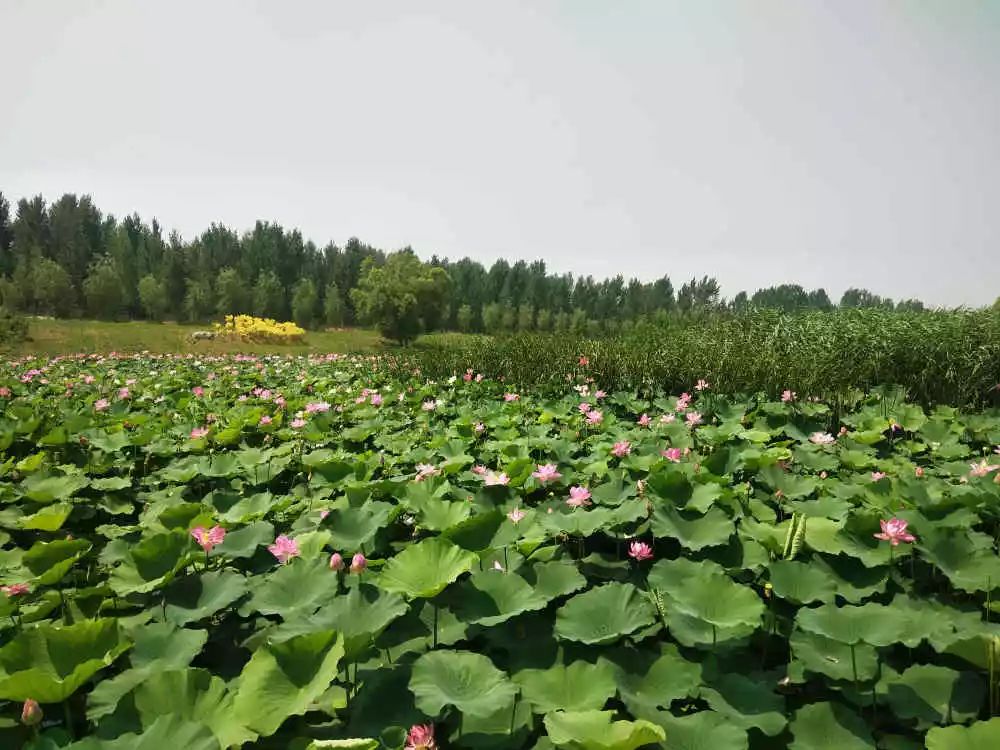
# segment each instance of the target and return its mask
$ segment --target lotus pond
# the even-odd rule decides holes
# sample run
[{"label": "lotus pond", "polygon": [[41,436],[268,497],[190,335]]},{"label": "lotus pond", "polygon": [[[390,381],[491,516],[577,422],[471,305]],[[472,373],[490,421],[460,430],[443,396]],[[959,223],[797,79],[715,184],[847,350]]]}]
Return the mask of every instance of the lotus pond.
[{"label": "lotus pond", "polygon": [[529,390],[470,372],[435,382],[377,359],[357,357],[181,357],[141,355],[23,360],[0,365],[0,747],[75,750],[274,748],[574,748],[586,750],[791,748],[968,750],[1000,747],[1000,607],[995,600],[1000,582],[1000,413],[921,408],[886,388],[832,407],[787,391],[781,399],[720,394],[701,381],[684,394],[600,392],[585,363],[571,362],[566,387]]}]

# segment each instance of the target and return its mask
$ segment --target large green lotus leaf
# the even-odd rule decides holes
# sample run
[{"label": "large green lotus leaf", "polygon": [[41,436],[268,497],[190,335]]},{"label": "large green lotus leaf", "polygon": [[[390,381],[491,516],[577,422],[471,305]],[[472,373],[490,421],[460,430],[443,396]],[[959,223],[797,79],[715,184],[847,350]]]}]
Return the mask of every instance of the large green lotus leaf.
[{"label": "large green lotus leaf", "polygon": [[459,727],[450,739],[455,746],[465,746],[490,750],[505,750],[511,747],[522,747],[528,735],[534,728],[534,721],[531,705],[523,701],[516,701],[512,699],[509,703],[496,706],[492,714],[484,717],[465,714],[461,715],[461,722]]},{"label": "large green lotus leaf", "polygon": [[558,638],[593,645],[609,644],[655,622],[655,611],[649,600],[632,585],[625,583],[609,583],[575,595],[556,611],[555,633]]},{"label": "large green lotus leaf", "polygon": [[520,686],[523,699],[532,705],[536,713],[543,714],[556,710],[579,711],[603,708],[608,699],[614,696],[616,689],[614,670],[611,664],[602,659],[595,664],[583,661],[572,662],[568,664],[558,663],[546,669],[525,669],[513,675],[513,681]]},{"label": "large green lotus leaf", "polygon": [[351,750],[377,750],[381,745],[379,740],[371,739],[352,738],[348,739],[324,740],[313,740],[304,750],[326,750],[330,749]]},{"label": "large green lotus leaf", "polygon": [[346,594],[337,596],[324,605],[314,614],[298,617],[271,630],[263,630],[249,640],[247,645],[259,639],[268,639],[274,642],[320,630],[332,629],[341,633],[345,642],[345,658],[351,662],[359,658],[372,642],[391,622],[407,613],[408,607],[404,599],[399,595],[388,593],[368,584],[359,584],[349,589]]},{"label": "large green lotus leaf", "polygon": [[35,513],[21,518],[19,523],[22,529],[52,532],[61,528],[73,510],[72,503],[54,503],[43,507]]},{"label": "large green lotus leaf", "polygon": [[445,587],[471,568],[478,558],[475,554],[462,549],[448,541],[435,537],[411,545],[389,560],[378,579],[378,585],[387,591],[399,593],[412,598],[431,598],[442,592]]},{"label": "large green lotus leaf", "polygon": [[303,455],[301,459],[303,466],[320,474],[329,482],[335,483],[348,476],[355,471],[355,465],[343,459],[329,449],[319,449]]},{"label": "large green lotus leaf", "polygon": [[63,750],[164,750],[164,748],[176,748],[186,750],[223,750],[210,728],[202,724],[174,715],[167,715],[159,718],[140,735],[126,734],[112,740],[104,740],[93,736],[66,746]]},{"label": "large green lotus leaf", "polygon": [[967,593],[986,592],[990,586],[995,587],[1000,579],[1000,557],[993,550],[980,548],[966,530],[945,529],[932,531],[921,535],[916,544],[921,553],[944,573],[955,587]]},{"label": "large green lotus leaf", "polygon": [[535,592],[549,600],[573,593],[583,588],[587,585],[586,579],[580,572],[576,562],[568,559],[537,563],[525,566],[517,572],[535,587]]},{"label": "large green lotus leaf", "polygon": [[832,602],[837,592],[837,582],[831,575],[814,566],[790,560],[773,561],[769,566],[770,580],[774,594],[794,604],[805,604],[816,601]]},{"label": "large green lotus leaf", "polygon": [[719,507],[712,507],[705,515],[691,519],[684,519],[672,504],[658,503],[654,509],[652,524],[653,533],[658,537],[676,538],[683,547],[696,551],[708,547],[726,544],[734,530],[733,522]]},{"label": "large green lotus leaf", "polygon": [[[846,527],[845,523],[824,518],[810,518],[807,523],[805,535],[805,544],[813,550],[834,555],[843,554],[858,559],[867,567],[876,567],[887,565],[890,561],[889,543],[880,542],[873,537],[873,533],[878,531],[877,521],[871,531],[854,533]],[[901,545],[898,549],[902,555],[904,551]]]},{"label": "large green lotus leaf", "polygon": [[337,574],[329,570],[326,560],[320,557],[293,559],[287,564],[278,566],[273,572],[254,580],[255,588],[249,601],[240,608],[240,613],[258,612],[265,614],[279,614],[285,620],[291,620],[314,612],[321,606],[330,602],[337,594]]},{"label": "large green lotus leaf", "polygon": [[816,555],[808,562],[811,566],[833,577],[836,583],[836,594],[851,603],[859,603],[875,594],[884,592],[889,579],[889,567],[867,567],[860,561],[842,554],[829,559]]},{"label": "large green lotus leaf", "polygon": [[670,643],[663,643],[658,653],[643,651],[632,648],[617,648],[608,655],[616,667],[616,680],[621,698],[633,716],[654,721],[662,709],[667,709],[673,700],[695,695],[701,675],[701,666],[682,657],[676,646]]},{"label": "large green lotus leaf", "polygon": [[495,509],[485,512],[480,512],[448,528],[442,533],[442,537],[469,551],[480,552],[513,543],[519,538],[518,528],[508,520],[504,514]]},{"label": "large green lotus leaf", "polygon": [[449,704],[464,714],[483,717],[491,715],[497,706],[508,704],[517,692],[517,688],[508,678],[506,674],[495,667],[488,657],[479,654],[461,650],[448,651],[440,650],[427,653],[418,658],[413,664],[409,687],[415,697],[416,707],[429,716],[438,716]]},{"label": "large green lotus leaf", "polygon": [[746,750],[748,743],[746,731],[739,725],[731,722],[724,715],[711,711],[700,711],[689,716],[677,717],[663,710],[655,721],[665,731],[666,739],[662,746],[669,750]]},{"label": "large green lotus leaf", "polygon": [[475,574],[454,589],[452,609],[459,618],[470,623],[488,626],[496,625],[524,612],[542,609],[547,605],[549,599],[542,595],[518,574],[492,570]]},{"label": "large green lotus leaf", "polygon": [[908,668],[887,686],[888,700],[896,716],[905,719],[916,719],[925,724],[935,724],[967,721],[976,717],[982,705],[984,690],[982,680],[970,672],[961,672],[934,665],[915,665]]},{"label": "large green lotus leaf", "polygon": [[567,747],[573,750],[634,750],[646,745],[662,742],[665,738],[664,732],[660,727],[645,720],[629,721],[614,721],[614,711],[578,711],[574,712],[556,711],[546,715],[544,720],[545,728],[552,743],[559,747]]},{"label": "large green lotus leaf", "polygon": [[208,726],[216,736],[221,747],[227,748],[255,740],[258,735],[241,724],[233,710],[233,697],[223,680],[202,669],[185,669],[173,671],[159,671],[137,686],[133,694],[134,705],[144,726],[148,726],[161,716],[176,715]]},{"label": "large green lotus leaf", "polygon": [[436,499],[427,503],[420,508],[420,526],[431,531],[444,531],[460,524],[469,518],[471,511],[470,504],[465,502],[457,501],[452,502],[441,499]]},{"label": "large green lotus leaf", "polygon": [[372,501],[360,507],[333,509],[323,521],[323,527],[330,531],[331,544],[336,548],[352,554],[365,548],[370,548],[377,533],[383,528],[387,526],[388,518],[393,508],[391,504],[378,501]]},{"label": "large green lotus leaf", "polygon": [[771,685],[758,682],[736,673],[728,673],[715,676],[709,684],[701,689],[701,697],[719,714],[732,724],[744,729],[757,728],[766,735],[773,736],[780,734],[788,723],[785,714],[785,701],[782,696],[774,692]]},{"label": "large green lotus leaf", "polygon": [[206,618],[231,605],[248,591],[247,578],[240,573],[231,570],[209,571],[201,575],[191,575],[175,581],[165,590],[166,604],[164,611],[165,619],[180,626]]},{"label": "large green lotus leaf", "polygon": [[99,681],[88,696],[87,718],[95,722],[101,717],[114,711],[120,700],[134,688],[150,676],[159,672],[187,667],[204,646],[208,635],[207,631],[199,630],[179,629],[171,623],[159,622],[140,627],[131,632],[135,645],[128,655],[132,668],[110,678]]},{"label": "large green lotus leaf", "polygon": [[192,539],[186,530],[178,529],[173,531],[156,534],[145,539],[128,549],[126,559],[113,570],[109,580],[112,589],[119,595],[150,592],[170,582],[179,570],[188,563],[192,555]]},{"label": "large green lotus leaf", "polygon": [[824,702],[806,705],[797,710],[791,723],[791,730],[795,740],[788,746],[790,750],[872,750],[876,747],[866,722],[854,712],[838,703]]},{"label": "large green lotus leaf", "polygon": [[596,507],[591,510],[577,509],[565,512],[539,513],[536,518],[539,524],[550,536],[555,537],[562,535],[568,535],[576,537],[588,537],[600,530],[615,524],[615,514],[611,508]]},{"label": "large green lotus leaf", "polygon": [[42,703],[56,703],[66,699],[99,670],[111,664],[131,646],[114,619],[102,619],[82,622],[67,626],[44,623],[23,629],[0,650],[0,698],[21,701],[32,698]]},{"label": "large green lotus leaf", "polygon": [[790,667],[790,676],[795,672],[796,663],[806,671],[826,675],[835,680],[852,680],[854,676],[854,669],[856,666],[858,680],[869,680],[875,676],[878,668],[877,655],[873,647],[863,643],[856,645],[852,656],[851,646],[818,634],[804,632],[797,629],[790,635],[790,646],[796,660]]},{"label": "large green lotus leaf", "polygon": [[833,604],[825,604],[813,609],[805,608],[799,610],[796,619],[797,626],[808,632],[816,633],[846,644],[856,644],[862,642],[881,647],[899,643],[914,647],[930,633],[931,623],[914,621],[906,607],[895,605],[886,606],[871,602],[861,606],[848,606],[838,607]]},{"label": "large green lotus leaf", "polygon": [[88,478],[81,474],[74,474],[55,476],[46,476],[42,474],[32,474],[21,483],[21,489],[24,495],[36,503],[45,504],[67,499],[89,484]]},{"label": "large green lotus leaf", "polygon": [[660,590],[668,595],[673,609],[718,628],[733,628],[743,626],[758,627],[764,611],[763,601],[751,588],[734,583],[717,564],[699,563],[681,558],[676,560],[662,560],[656,563],[650,571],[648,581],[650,588]]},{"label": "large green lotus leaf", "polygon": [[334,631],[318,631],[274,644],[265,644],[255,651],[239,677],[233,707],[234,718],[243,725],[264,736],[272,735],[289,716],[302,714],[329,686],[336,676],[344,650],[342,637]]},{"label": "large green lotus leaf", "polygon": [[376,645],[387,650],[395,657],[407,653],[421,653],[433,647],[435,630],[438,645],[452,645],[466,638],[469,624],[459,619],[450,608],[436,601],[416,600],[410,603],[409,611],[395,621],[378,637]]},{"label": "large green lotus leaf", "polygon": [[261,545],[268,545],[275,537],[274,528],[271,523],[264,521],[258,521],[243,528],[228,532],[222,543],[214,548],[210,555],[214,557],[223,557],[229,559],[235,559],[251,557]]},{"label": "large green lotus leaf", "polygon": [[927,750],[994,750],[1000,746],[1000,717],[984,721],[975,722],[968,726],[933,727],[927,734],[925,740]]},{"label": "large green lotus leaf", "polygon": [[348,718],[348,731],[355,735],[378,735],[390,727],[399,727],[407,729],[415,723],[420,723],[426,719],[415,707],[413,695],[408,688],[410,673],[410,666],[397,664],[390,667],[385,666],[365,674],[358,691],[351,703]]},{"label": "large green lotus leaf", "polygon": [[36,585],[50,585],[59,581],[65,576],[80,557],[90,550],[92,545],[84,540],[72,539],[74,540],[58,540],[50,542],[37,542],[23,555],[22,562],[35,578]]}]

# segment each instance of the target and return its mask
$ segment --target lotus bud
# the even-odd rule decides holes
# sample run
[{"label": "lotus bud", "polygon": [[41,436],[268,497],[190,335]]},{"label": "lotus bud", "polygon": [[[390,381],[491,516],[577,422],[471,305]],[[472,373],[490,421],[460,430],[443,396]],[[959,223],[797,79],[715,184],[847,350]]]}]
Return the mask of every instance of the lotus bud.
[{"label": "lotus bud", "polygon": [[38,702],[30,698],[24,701],[22,710],[21,719],[22,724],[29,726],[34,726],[40,723],[43,718],[43,712]]},{"label": "lotus bud", "polygon": [[334,552],[330,557],[329,562],[329,566],[331,570],[339,572],[345,567],[345,564],[343,558],[340,553]]},{"label": "lotus bud", "polygon": [[365,556],[361,553],[356,553],[352,559],[350,567],[350,573],[359,574],[367,568],[367,562]]}]

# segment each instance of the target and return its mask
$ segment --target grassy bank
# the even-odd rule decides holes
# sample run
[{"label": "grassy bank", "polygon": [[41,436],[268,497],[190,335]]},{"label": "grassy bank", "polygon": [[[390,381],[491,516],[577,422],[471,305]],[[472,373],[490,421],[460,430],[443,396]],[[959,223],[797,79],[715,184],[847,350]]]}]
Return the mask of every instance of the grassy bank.
[{"label": "grassy bank", "polygon": [[205,330],[209,326],[136,321],[124,322],[111,322],[84,320],[32,319],[29,324],[29,339],[10,348],[6,353],[9,358],[33,354],[56,355],[83,352],[128,352],[147,351],[161,353],[258,353],[357,352],[373,352],[383,349],[383,340],[377,332],[363,329],[349,329],[307,332],[303,343],[298,345],[262,344],[219,340],[191,341],[191,333],[197,330]]}]

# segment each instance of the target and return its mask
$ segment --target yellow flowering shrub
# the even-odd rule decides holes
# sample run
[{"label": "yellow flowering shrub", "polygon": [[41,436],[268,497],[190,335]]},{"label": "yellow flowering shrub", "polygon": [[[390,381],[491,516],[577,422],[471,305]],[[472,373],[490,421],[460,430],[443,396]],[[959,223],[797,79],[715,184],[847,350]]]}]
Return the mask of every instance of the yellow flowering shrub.
[{"label": "yellow flowering shrub", "polygon": [[248,315],[226,315],[224,323],[216,323],[215,327],[219,335],[225,338],[256,342],[287,343],[301,343],[306,331],[292,322],[280,322],[267,318],[260,318]]}]

